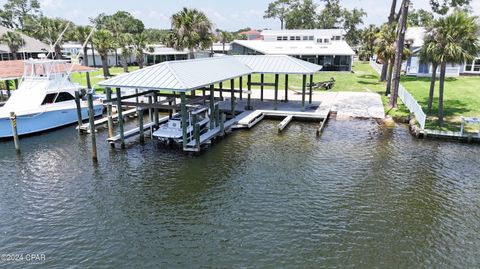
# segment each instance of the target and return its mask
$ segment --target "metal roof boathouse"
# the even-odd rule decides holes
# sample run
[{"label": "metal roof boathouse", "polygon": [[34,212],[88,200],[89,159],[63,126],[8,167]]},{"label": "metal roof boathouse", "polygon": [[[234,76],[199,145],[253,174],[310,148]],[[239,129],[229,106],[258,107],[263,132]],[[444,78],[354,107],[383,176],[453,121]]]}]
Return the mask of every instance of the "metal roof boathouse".
[{"label": "metal roof boathouse", "polygon": [[[305,109],[305,102],[307,83],[307,75],[310,75],[309,95],[311,103],[313,74],[321,70],[322,66],[310,63],[293,57],[282,55],[259,55],[257,56],[229,56],[165,62],[129,73],[117,76],[99,83],[100,86],[106,87],[107,98],[106,102],[108,114],[111,118],[111,107],[113,102],[117,101],[119,122],[122,122],[121,106],[126,105],[157,110],[155,114],[154,127],[159,128],[158,109],[165,109],[173,111],[180,110],[182,125],[184,150],[190,150],[199,151],[201,144],[211,139],[235,123],[236,117],[235,103],[236,95],[242,100],[243,94],[247,94],[247,105],[246,109],[251,110],[251,86],[260,86],[261,92],[261,98],[263,102],[263,86],[275,87],[275,109],[278,101],[279,79],[279,74],[285,75],[285,93],[288,91],[288,74],[303,75],[302,100],[302,108]],[[211,121],[209,131],[200,137],[188,138],[187,133],[188,106],[195,103],[209,104]],[[220,115],[217,101],[223,101],[223,92],[230,92],[230,113],[231,117],[227,119],[225,113]],[[143,95],[149,95],[155,99],[147,104],[121,101],[128,98],[137,97]],[[110,142],[117,141],[124,147],[125,136],[122,124],[120,124],[119,133],[115,138],[110,137]],[[128,88],[137,90],[138,94],[121,97],[121,88]],[[274,74],[274,83],[266,83],[264,74]],[[252,74],[260,74],[260,82],[252,82]],[[243,91],[243,79],[246,75],[248,91]],[[230,81],[230,89],[222,89],[225,81]],[[112,88],[116,88],[117,98],[111,98]],[[203,91],[203,96],[197,96],[197,90]],[[235,79],[239,80],[238,90],[235,87]],[[176,100],[180,96],[180,104],[176,106]],[[143,134],[143,124],[138,131]],[[157,97],[166,97],[160,102]],[[214,88],[217,83],[220,88]],[[288,101],[287,94],[284,101]],[[113,135],[113,131],[108,132]],[[216,97],[215,92],[219,93]]]}]

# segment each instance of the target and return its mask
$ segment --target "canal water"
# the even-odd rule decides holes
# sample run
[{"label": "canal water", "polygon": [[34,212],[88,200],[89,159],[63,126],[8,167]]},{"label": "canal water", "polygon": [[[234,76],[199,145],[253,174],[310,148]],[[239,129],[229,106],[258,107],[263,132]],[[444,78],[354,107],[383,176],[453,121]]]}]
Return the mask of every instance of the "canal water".
[{"label": "canal water", "polygon": [[315,138],[315,125],[307,123],[294,123],[281,135],[276,134],[276,121],[265,121],[250,131],[236,131],[199,156],[186,155],[174,149],[167,149],[148,140],[144,146],[134,142],[127,145],[127,150],[112,149],[105,143],[106,131],[98,132],[99,164],[93,167],[90,157],[89,136],[77,136],[74,126],[21,140],[22,155],[16,155],[11,142],[0,142],[0,254],[45,254],[45,261],[0,262],[0,268],[135,268],[209,267],[246,268],[252,267],[287,268],[349,267],[366,268],[480,268],[480,147],[476,145],[412,139],[404,125],[389,130],[371,121],[334,121],[329,122],[322,137]]}]

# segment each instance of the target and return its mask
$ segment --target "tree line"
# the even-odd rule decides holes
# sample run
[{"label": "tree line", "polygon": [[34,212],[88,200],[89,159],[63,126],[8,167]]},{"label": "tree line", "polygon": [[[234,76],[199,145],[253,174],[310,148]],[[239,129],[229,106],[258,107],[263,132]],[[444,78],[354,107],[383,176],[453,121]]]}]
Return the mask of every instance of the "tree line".
[{"label": "tree line", "polygon": [[397,0],[392,0],[390,14],[386,23],[379,27],[372,25],[365,28],[361,34],[362,47],[359,53],[360,58],[370,59],[375,53],[383,64],[380,80],[387,82],[385,94],[390,96],[389,103],[392,108],[397,106],[398,92],[401,74],[402,62],[413,53],[409,48],[410,44],[405,39],[406,28],[414,26],[421,26],[426,28],[423,47],[418,51],[422,63],[426,63],[432,65],[431,78],[427,114],[431,114],[437,78],[437,71],[439,70],[438,124],[443,127],[444,119],[444,95],[447,64],[462,64],[471,61],[480,54],[480,48],[479,37],[480,29],[478,17],[471,15],[470,0],[431,0],[430,3],[433,13],[425,10],[410,10],[412,4],[410,0],[401,0],[397,10]]},{"label": "tree line", "polygon": [[341,28],[345,29],[346,33],[345,39],[350,45],[354,46],[359,44],[361,39],[359,26],[363,24],[363,20],[366,15],[366,11],[357,8],[350,10],[341,6],[340,0],[320,0],[324,5],[322,9],[319,9],[320,5],[310,0],[276,0],[268,5],[264,18],[274,18],[280,21],[281,29],[332,29]]},{"label": "tree line", "polygon": [[[128,61],[133,55],[141,69],[144,65],[144,52],[149,49],[147,44],[164,44],[179,50],[187,49],[189,58],[193,57],[193,51],[210,48],[214,42],[228,43],[235,39],[246,39],[239,32],[249,29],[242,29],[236,32],[230,32],[218,29],[214,30],[213,24],[203,12],[196,9],[184,8],[171,17],[171,29],[162,29],[146,28],[143,22],[126,11],[119,11],[113,14],[102,13],[89,20],[95,29],[89,41],[89,46],[99,54],[102,64],[103,73],[105,77],[110,76],[108,61],[108,56],[113,50],[120,60],[125,72],[128,72]],[[12,30],[0,37],[0,42],[8,45],[15,59],[19,50],[26,42],[19,33],[30,36],[53,46],[53,57],[59,60],[62,56],[62,45],[66,42],[76,42],[84,44],[92,31],[92,26],[86,25],[76,25],[72,22],[62,18],[51,18],[42,14],[39,0],[8,0],[0,11],[0,24]],[[84,46],[83,51],[84,56],[83,64],[88,66],[88,46]],[[119,49],[119,55],[117,55],[117,49]]]}]

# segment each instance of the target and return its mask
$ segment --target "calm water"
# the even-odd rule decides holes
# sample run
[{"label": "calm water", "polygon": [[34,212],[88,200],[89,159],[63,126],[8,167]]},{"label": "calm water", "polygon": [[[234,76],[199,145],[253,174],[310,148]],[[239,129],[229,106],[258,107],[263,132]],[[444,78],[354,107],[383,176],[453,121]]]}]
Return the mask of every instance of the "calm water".
[{"label": "calm water", "polygon": [[276,122],[266,121],[250,131],[237,131],[198,157],[185,155],[175,150],[163,148],[149,141],[143,146],[132,142],[125,151],[110,149],[104,142],[106,131],[99,132],[99,165],[91,165],[88,136],[77,136],[73,127],[21,140],[22,154],[16,157],[11,142],[0,142],[0,253],[44,253],[47,260],[38,264],[24,263],[0,263],[0,268],[59,268],[226,267],[230,268],[259,267],[283,267],[432,268],[480,268],[480,146],[443,142],[415,140],[402,125],[394,129],[385,129],[370,121],[330,121],[321,139],[315,139],[315,125],[295,122],[282,136],[276,133]]}]

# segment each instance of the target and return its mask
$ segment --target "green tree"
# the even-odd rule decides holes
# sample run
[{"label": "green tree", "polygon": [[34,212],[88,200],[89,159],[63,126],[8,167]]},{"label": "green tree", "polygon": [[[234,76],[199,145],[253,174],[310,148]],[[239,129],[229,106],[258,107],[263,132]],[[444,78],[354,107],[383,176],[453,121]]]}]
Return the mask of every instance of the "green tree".
[{"label": "green tree", "polygon": [[[74,40],[82,44],[82,45],[86,43],[87,39],[93,29],[89,26],[76,26],[74,29],[73,40]],[[88,66],[88,45],[83,46],[83,54],[84,56],[82,64],[85,66]]]},{"label": "green tree", "polygon": [[290,2],[290,0],[277,0],[277,1],[270,3],[265,13],[264,17],[265,19],[270,18],[275,18],[280,20],[282,31],[285,27],[285,19],[287,14],[289,10]]},{"label": "green tree", "polygon": [[355,46],[359,44],[360,43],[361,35],[361,30],[358,29],[358,26],[363,24],[363,18],[367,15],[365,11],[362,9],[354,9],[351,11],[344,9],[343,15],[344,19],[343,28],[345,29],[346,33],[345,39],[350,45]]},{"label": "green tree", "polygon": [[412,10],[408,15],[408,21],[407,23],[409,27],[428,27],[433,23],[434,19],[434,15],[430,12],[423,9],[418,9],[420,10]]},{"label": "green tree", "polygon": [[217,40],[222,44],[223,48],[223,54],[227,53],[226,52],[225,47],[226,43],[229,43],[233,41],[234,39],[234,35],[231,33],[227,31],[220,31],[217,36]]},{"label": "green tree", "polygon": [[36,0],[8,0],[4,5],[2,10],[0,12],[0,20],[1,24],[9,28],[19,29],[19,30],[23,31],[28,20],[34,19],[41,15],[39,2]]},{"label": "green tree", "polygon": [[288,12],[285,17],[286,25],[286,29],[311,29],[315,28],[316,24],[316,18],[317,16],[316,11],[317,5],[311,0],[290,0],[290,7]]},{"label": "green tree", "polygon": [[121,52],[121,57],[122,61],[121,62],[124,72],[128,72],[128,62],[133,52],[133,35],[128,33],[120,33],[117,39],[117,43],[116,45],[120,48]]},{"label": "green tree", "polygon": [[148,28],[150,29],[146,29],[142,32],[145,34],[145,39],[146,39],[148,43],[155,44],[163,43],[165,40],[169,32],[169,30],[160,29]]},{"label": "green tree", "polygon": [[61,36],[62,32],[66,29],[75,29],[72,27],[73,23],[61,18],[50,18],[43,16],[37,21],[36,27],[34,29],[34,33],[32,33],[32,37],[39,39],[55,47],[53,47],[56,59],[61,59],[62,55],[61,49],[63,42],[68,34]]},{"label": "green tree", "polygon": [[10,52],[12,53],[14,61],[15,60],[17,60],[17,53],[22,46],[24,46],[25,42],[23,38],[19,33],[13,31],[9,31],[5,33],[0,37],[0,43],[5,44],[9,47]]},{"label": "green tree", "polygon": [[[432,73],[430,85],[428,105],[427,108],[427,114],[430,114],[432,109],[436,81],[438,68],[438,56],[442,52],[438,50],[437,42],[435,38],[435,29],[431,27],[427,30],[424,40],[424,45],[420,51],[420,59],[422,63],[432,63]],[[433,20],[432,24],[435,22]]]},{"label": "green tree", "polygon": [[369,60],[375,53],[376,48],[375,47],[375,42],[379,33],[379,28],[375,25],[371,24],[361,32],[360,36],[361,42],[361,50],[360,48],[359,56],[364,60]]},{"label": "green tree", "polygon": [[93,36],[93,43],[95,47],[101,58],[104,77],[106,78],[110,76],[108,62],[108,53],[113,49],[115,49],[115,43],[113,35],[110,31],[103,29],[99,29],[101,30],[96,31]]},{"label": "green tree", "polygon": [[169,34],[166,40],[167,45],[178,50],[189,49],[189,58],[193,58],[193,54],[196,49],[205,49],[210,48],[213,43],[214,39],[212,32],[212,23],[204,13],[196,9],[185,8],[172,16],[171,21],[172,30]]},{"label": "green tree", "polygon": [[[134,35],[133,38],[133,53],[135,54],[136,60],[141,70],[144,66],[144,52],[147,48],[147,44],[148,38],[147,34],[144,31],[143,33],[139,33]],[[148,49],[153,51],[153,48]]]},{"label": "green tree", "polygon": [[471,1],[472,0],[430,0],[430,4],[431,6],[433,11],[438,14],[443,15],[447,14],[449,12],[450,8],[461,8],[469,5]]},{"label": "green tree", "polygon": [[325,29],[332,29],[341,27],[343,20],[343,10],[340,4],[340,0],[321,0],[325,2],[325,7],[321,11],[318,17],[318,28]]},{"label": "green tree", "polygon": [[480,51],[480,44],[477,35],[480,29],[477,21],[477,17],[470,16],[464,12],[459,11],[455,11],[446,17],[440,19],[434,23],[432,28],[429,33],[431,41],[425,44],[424,52],[429,55],[437,55],[435,58],[440,67],[439,88],[438,121],[441,127],[444,121],[444,95],[446,71],[447,63],[462,63],[468,61],[472,61]]}]

